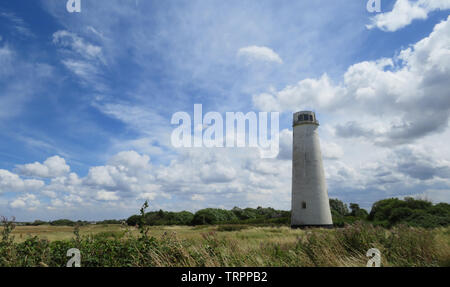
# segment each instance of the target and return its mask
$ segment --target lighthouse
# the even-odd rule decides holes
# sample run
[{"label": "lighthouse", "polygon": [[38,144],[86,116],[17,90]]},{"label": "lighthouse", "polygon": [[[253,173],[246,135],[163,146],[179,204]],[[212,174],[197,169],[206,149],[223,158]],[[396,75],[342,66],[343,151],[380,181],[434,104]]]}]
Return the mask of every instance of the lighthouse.
[{"label": "lighthouse", "polygon": [[291,227],[294,228],[319,227],[331,227],[333,226],[325,177],[318,133],[319,123],[314,112],[308,111],[294,113],[293,126],[293,151],[292,174],[292,204]]}]

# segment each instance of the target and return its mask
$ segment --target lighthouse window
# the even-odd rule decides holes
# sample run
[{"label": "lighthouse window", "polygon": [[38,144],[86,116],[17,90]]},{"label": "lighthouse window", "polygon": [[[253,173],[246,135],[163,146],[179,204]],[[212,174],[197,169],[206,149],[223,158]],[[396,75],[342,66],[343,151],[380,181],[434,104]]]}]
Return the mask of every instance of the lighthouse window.
[{"label": "lighthouse window", "polygon": [[313,116],[311,115],[309,115],[309,120],[312,121],[313,121]]},{"label": "lighthouse window", "polygon": [[305,209],[306,209],[306,202],[302,202],[302,208]]}]

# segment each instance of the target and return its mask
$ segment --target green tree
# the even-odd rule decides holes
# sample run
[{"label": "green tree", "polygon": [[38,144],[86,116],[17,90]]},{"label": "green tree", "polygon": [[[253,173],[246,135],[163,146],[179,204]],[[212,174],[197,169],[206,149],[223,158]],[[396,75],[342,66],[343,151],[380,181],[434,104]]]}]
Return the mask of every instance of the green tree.
[{"label": "green tree", "polygon": [[338,199],[331,199],[329,200],[331,211],[335,213],[335,215],[344,216],[346,216],[349,212],[349,211],[346,204],[340,200]]},{"label": "green tree", "polygon": [[208,209],[203,209],[196,212],[192,221],[193,225],[215,224],[226,223],[237,222],[238,220],[237,216],[231,211],[220,209],[206,208]]},{"label": "green tree", "polygon": [[350,215],[356,217],[362,218],[366,218],[368,216],[368,212],[364,209],[361,209],[358,204],[354,203],[350,203],[350,208],[351,210]]}]

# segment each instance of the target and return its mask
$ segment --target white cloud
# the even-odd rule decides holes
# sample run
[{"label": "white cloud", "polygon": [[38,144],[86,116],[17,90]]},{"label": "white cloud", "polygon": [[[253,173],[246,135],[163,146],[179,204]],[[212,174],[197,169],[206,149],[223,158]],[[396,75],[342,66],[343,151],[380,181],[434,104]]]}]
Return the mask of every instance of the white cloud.
[{"label": "white cloud", "polygon": [[119,172],[116,167],[110,166],[97,166],[99,167],[94,167],[90,168],[86,181],[89,184],[97,186],[110,187],[115,187],[116,183],[113,177],[118,174],[119,174]]},{"label": "white cloud", "polygon": [[[103,53],[103,49],[101,46],[95,45],[74,33],[65,30],[61,30],[53,33],[53,44],[58,47],[62,57],[61,62],[64,66],[78,77],[83,85],[91,87],[94,90],[99,93],[104,93],[107,89],[102,76],[103,75],[102,71],[107,64],[106,60]],[[90,29],[91,33],[94,30]]]},{"label": "white cloud", "polygon": [[236,172],[234,168],[228,165],[224,162],[220,163],[219,161],[215,163],[211,163],[208,165],[203,165],[200,170],[200,177],[204,183],[218,183],[229,182],[233,180],[236,176]]},{"label": "white cloud", "polygon": [[97,199],[103,201],[114,201],[119,200],[119,197],[116,192],[110,192],[103,190],[97,192]]},{"label": "white cloud", "polygon": [[27,194],[20,196],[16,199],[14,200],[10,203],[10,207],[15,208],[19,208],[33,210],[40,206],[40,202],[37,198],[36,195],[27,193]]},{"label": "white cloud", "polygon": [[141,194],[137,197],[140,199],[152,201],[156,198],[157,194],[155,193],[150,192],[146,192]]},{"label": "white cloud", "polygon": [[124,167],[125,168],[133,172],[138,173],[140,169],[141,170],[144,170],[150,168],[150,157],[146,155],[141,155],[139,154],[135,151],[123,151],[125,152],[120,152],[116,155],[109,161],[111,165]]},{"label": "white cloud", "polygon": [[87,62],[69,59],[67,60],[63,60],[62,62],[66,67],[68,69],[81,78],[86,80],[90,79],[93,75],[97,75],[98,73],[97,68],[93,65]]},{"label": "white cloud", "polygon": [[[51,210],[80,210],[84,208],[118,208],[135,207],[134,213],[143,200],[150,200],[152,208],[162,209],[189,210],[202,208],[206,206],[231,208],[235,206],[270,206],[287,209],[290,205],[291,160],[261,159],[257,150],[209,149],[196,149],[183,152],[167,166],[152,166],[148,156],[131,151],[122,152],[112,157],[104,166],[92,167],[86,177],[79,178],[74,172],[53,179],[46,185],[42,181],[35,189],[34,196],[20,196],[10,202],[10,206],[16,208],[31,208],[38,205],[38,195],[50,197],[50,202],[39,202],[39,206]],[[421,151],[413,148],[397,149],[378,162],[367,162],[359,166],[352,163],[343,162],[342,147],[337,143],[321,140],[325,159],[333,159],[325,164],[327,178],[331,189],[364,190],[376,189],[378,195],[381,191],[390,196],[398,196],[389,191],[408,188],[423,182],[430,190],[434,183],[449,180],[450,172],[447,161],[438,159],[438,155],[428,155]],[[14,190],[24,190],[24,181],[18,176],[4,170],[0,170],[0,185],[15,186]],[[286,138],[292,141],[292,132],[285,130]],[[418,173],[427,174],[427,178],[417,178]],[[170,204],[165,200],[170,198]]]},{"label": "white cloud", "polygon": [[[254,105],[266,111],[277,110],[294,111],[307,107],[316,108],[324,123],[320,129],[322,146],[330,192],[344,194],[357,190],[360,196],[371,200],[389,193],[402,192],[414,184],[421,184],[421,188],[437,188],[432,184],[448,185],[445,169],[437,156],[425,157],[421,154],[414,164],[406,160],[407,151],[396,149],[392,154],[373,146],[372,143],[403,142],[419,138],[428,141],[424,136],[438,126],[444,127],[449,86],[442,79],[448,79],[448,24],[436,27],[434,34],[403,52],[400,58],[384,59],[358,63],[349,68],[341,83],[336,84],[326,75],[312,79],[305,79],[278,92],[270,92],[254,97]],[[121,208],[131,208],[145,199],[153,201],[151,206],[178,210],[220,206],[228,207],[267,206],[288,209],[290,205],[292,131],[285,129],[280,134],[280,155],[278,159],[261,160],[257,150],[215,149],[199,149],[188,151],[170,152],[160,165],[150,161],[150,157],[133,151],[127,151],[117,154],[100,166],[90,168],[86,176],[66,172],[45,182],[34,180],[36,195],[51,198],[41,203],[63,211],[69,206],[83,211],[101,212],[108,207],[114,207],[114,217]],[[179,16],[185,21],[194,25],[172,28],[162,24],[154,30],[141,29],[147,18],[134,13],[139,19],[119,31],[114,31],[116,20],[122,17],[131,19],[128,5],[113,3],[110,10],[92,9],[108,16],[89,18],[81,27],[97,27],[82,37],[70,32],[57,34],[55,43],[60,49],[63,64],[80,78],[98,88],[104,56],[112,54],[118,58],[131,57],[130,62],[142,68],[142,78],[132,79],[143,84],[125,95],[147,100],[153,105],[95,102],[95,107],[107,115],[117,118],[142,135],[144,143],[135,143],[161,150],[167,140],[158,136],[167,134],[167,118],[153,111],[165,103],[155,102],[155,97],[164,98],[144,77],[156,67],[143,65],[151,55],[162,55],[171,70],[170,79],[180,86],[189,82],[211,91],[219,88],[209,86],[220,78],[220,94],[228,94],[229,83],[251,80],[238,75],[227,82],[221,71],[236,69],[227,64],[236,58],[236,51],[248,42],[269,43],[267,35],[275,35],[274,23],[255,28],[251,25],[242,28],[247,32],[226,34],[218,31],[226,32],[230,27],[212,27],[203,39],[184,38],[206,22],[231,24],[239,27],[248,22],[248,13],[242,13],[244,21],[208,21],[202,8],[199,20],[188,13]],[[285,65],[297,61],[281,74],[273,75],[293,83],[284,76],[298,70],[301,74],[315,63],[307,53],[316,52],[332,57],[343,50],[342,46],[327,50],[316,49],[319,45],[305,45],[315,36],[322,26],[329,26],[330,22],[320,20],[314,25],[290,25],[286,31],[293,39],[282,49]],[[282,63],[283,59],[268,47],[244,47],[238,54],[241,60]],[[25,179],[11,173],[0,181],[1,192],[25,191]],[[242,92],[247,86],[236,83],[237,101],[223,101],[233,108],[247,104],[242,99]],[[352,24],[336,37],[347,44],[356,34]],[[422,111],[433,123],[429,126],[421,126]],[[317,31],[310,34],[291,36],[293,31]],[[35,165],[33,173],[46,174],[41,169],[44,164]],[[416,173],[421,170],[427,171],[427,178],[419,179]],[[116,146],[114,150],[130,150],[129,146]],[[258,75],[266,88],[268,78]],[[181,102],[186,97],[182,94],[176,96]],[[444,148],[445,140],[435,141]],[[179,104],[168,97],[167,103]],[[123,31],[135,31],[127,36]],[[118,39],[123,41],[124,45],[117,45]],[[281,83],[270,78],[274,85]],[[319,19],[328,19],[333,17],[315,17]],[[156,138],[159,144],[151,146]],[[216,53],[216,47],[224,47]],[[214,74],[215,78],[204,76]],[[432,94],[433,98],[423,96]]]},{"label": "white cloud", "polygon": [[61,176],[66,174],[70,172],[70,166],[66,165],[65,159],[58,156],[54,156],[45,160],[43,164],[38,162],[22,165],[17,165],[17,169],[20,174],[28,176],[46,178],[51,178]]},{"label": "white cloud", "polygon": [[[287,87],[280,91],[273,93],[271,92],[253,96],[253,104],[259,109],[265,111],[274,111],[272,110],[280,111],[287,110],[292,111],[297,110],[300,104],[303,108],[307,108],[311,109],[315,107],[327,108],[333,106],[339,99],[343,91],[339,86],[333,86],[328,76],[325,74],[319,79],[306,79],[301,81],[295,85]],[[294,107],[291,105],[295,103]]]},{"label": "white cloud", "polygon": [[[319,130],[329,192],[331,197],[336,196],[346,201],[359,202],[367,208],[376,200],[408,194],[422,194],[424,190],[439,190],[436,194],[443,195],[450,185],[449,150],[443,143],[450,141],[450,131],[448,124],[450,113],[450,100],[448,93],[450,86],[450,18],[437,24],[430,35],[400,52],[398,56],[371,61],[360,62],[348,67],[341,82],[333,83],[326,74],[319,78],[305,79],[278,91],[270,91],[253,97],[254,106],[262,111],[274,106],[281,111],[295,112],[301,110],[315,110],[321,123]],[[280,159],[290,160],[292,147],[292,132],[282,131],[280,137]],[[446,201],[446,197],[439,197]]]},{"label": "white cloud", "polygon": [[322,141],[321,143],[321,147],[322,153],[324,159],[335,160],[342,158],[344,154],[342,147],[335,143],[326,141]]},{"label": "white cloud", "polygon": [[29,192],[38,190],[46,184],[41,180],[29,179],[23,180],[17,175],[6,170],[0,169],[0,193],[13,192]]},{"label": "white cloud", "polygon": [[191,200],[196,201],[205,201],[205,197],[201,195],[197,194],[195,194],[191,196]]},{"label": "white cloud", "polygon": [[256,61],[273,62],[281,64],[283,62],[280,56],[270,48],[261,46],[247,46],[249,47],[244,47],[239,49],[238,53],[237,53],[239,57],[244,57],[252,61]]},{"label": "white cloud", "polygon": [[438,132],[442,132],[447,126],[450,113],[450,98],[448,97],[450,72],[450,17],[445,21],[436,25],[432,33],[427,37],[401,52],[399,58],[360,62],[349,67],[344,75],[344,82],[337,84],[332,84],[326,74],[319,79],[306,79],[293,86],[289,86],[277,92],[264,93],[253,97],[254,106],[261,110],[267,109],[267,102],[283,111],[295,111],[307,109],[318,110],[333,118],[336,135],[349,138],[355,138],[362,137],[381,145],[392,144],[402,144],[414,141],[422,137]]},{"label": "white cloud", "polygon": [[384,31],[394,32],[412,23],[413,20],[420,19],[422,20],[427,19],[429,13],[436,10],[443,10],[450,9],[450,2],[447,0],[420,0],[416,1],[404,0],[397,0],[392,11],[379,14],[371,18],[371,24],[367,25],[368,30],[376,27]]},{"label": "white cloud", "polygon": [[88,59],[97,59],[104,63],[104,60],[101,47],[89,43],[82,38],[75,34],[64,30],[60,30],[53,34],[53,43],[58,46],[63,48],[67,48],[71,51],[75,52],[81,56]]}]

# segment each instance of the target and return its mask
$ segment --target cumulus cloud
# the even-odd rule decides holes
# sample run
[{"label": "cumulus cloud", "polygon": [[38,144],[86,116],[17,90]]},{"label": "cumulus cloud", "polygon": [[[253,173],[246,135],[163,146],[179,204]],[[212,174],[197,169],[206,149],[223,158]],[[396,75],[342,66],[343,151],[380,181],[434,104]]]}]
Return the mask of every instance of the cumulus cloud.
[{"label": "cumulus cloud", "polygon": [[116,192],[110,192],[103,190],[97,192],[97,199],[103,201],[114,201],[119,200],[119,197]]},{"label": "cumulus cloud", "polygon": [[367,25],[368,29],[378,28],[384,31],[394,32],[410,24],[415,20],[419,19],[422,20],[427,19],[429,13],[436,10],[443,10],[450,9],[450,2],[446,0],[419,0],[415,1],[407,0],[397,0],[391,12],[381,13],[371,18],[371,24]]},{"label": "cumulus cloud", "polygon": [[[343,76],[342,82],[334,83],[326,73],[318,78],[304,79],[279,91],[271,91],[253,97],[253,104],[262,110],[296,111],[306,109],[316,109],[325,116],[320,130],[322,150],[330,193],[351,194],[354,201],[358,201],[357,195],[371,200],[413,192],[420,194],[427,189],[441,195],[449,186],[449,160],[430,153],[430,149],[418,150],[404,145],[420,139],[426,140],[429,135],[437,135],[447,130],[450,105],[448,96],[450,63],[449,50],[450,25],[448,20],[437,25],[429,36],[402,51],[397,57],[357,63],[349,67]],[[270,205],[277,208],[289,208],[291,187],[292,130],[284,129],[280,135],[280,152],[277,159],[260,159],[257,149],[197,149],[177,151],[170,155],[170,162],[157,164],[147,155],[131,150],[121,152],[113,156],[102,165],[89,167],[86,175],[78,175],[70,170],[64,159],[57,157],[50,158],[42,163],[32,163],[18,166],[15,173],[0,169],[0,192],[22,191],[35,196],[24,197],[20,194],[7,195],[15,198],[9,202],[10,207],[24,208],[39,204],[50,209],[65,209],[83,206],[95,209],[107,206],[131,206],[135,203],[150,199],[155,207],[183,210],[213,206],[231,207],[235,205],[246,206]],[[145,133],[150,128],[158,128],[164,119],[156,114],[148,114],[146,110],[139,107],[106,103],[98,106],[103,113],[114,117]],[[67,43],[59,38],[56,44],[73,53],[85,53],[81,61],[95,65],[99,58],[96,49],[85,51],[69,37]],[[29,176],[46,178],[46,182],[34,179],[25,179]],[[248,51],[239,56],[251,57]],[[93,70],[79,76],[87,77]],[[72,60],[70,52],[66,61]],[[10,56],[5,51],[4,59]],[[373,143],[379,144],[375,149]]]},{"label": "cumulus cloud", "polygon": [[149,161],[150,163],[150,157],[146,155],[141,155],[135,151],[123,151],[114,156],[109,162],[113,165],[116,166],[120,166],[126,169],[129,171],[137,173],[140,170],[146,169],[150,168]]},{"label": "cumulus cloud", "polygon": [[[279,160],[287,160],[291,161],[292,159],[293,131],[285,129],[280,132],[280,151],[278,157]],[[325,160],[335,160],[340,159],[343,155],[343,151],[342,147],[337,144],[337,143],[325,140],[320,141],[322,155]],[[272,173],[274,171],[269,171]]]},{"label": "cumulus cloud", "polygon": [[[285,110],[294,111],[300,105],[305,108],[321,107],[322,108],[331,107],[336,104],[343,91],[341,87],[332,84],[328,76],[325,74],[319,79],[306,79],[302,80],[295,85],[290,85],[280,91],[273,93],[263,93],[259,95],[255,95],[253,98],[254,105],[261,110],[267,111],[276,110]],[[295,102],[295,106],[291,105]]]},{"label": "cumulus cloud", "polygon": [[191,200],[196,201],[204,201],[205,199],[205,197],[201,195],[197,194],[195,194],[191,196]]},{"label": "cumulus cloud", "polygon": [[36,196],[37,195],[27,193],[27,194],[20,196],[14,200],[10,202],[10,207],[15,208],[20,208],[24,209],[33,210],[40,206],[40,202]]},{"label": "cumulus cloud", "polygon": [[280,56],[270,48],[262,46],[250,46],[246,47],[240,48],[237,54],[239,57],[243,57],[246,58],[251,61],[275,62],[280,64],[283,63],[283,62]]},{"label": "cumulus cloud", "polygon": [[145,192],[141,194],[137,197],[140,199],[152,201],[157,197],[157,193],[151,192]]},{"label": "cumulus cloud", "polygon": [[212,164],[206,165],[201,168],[200,173],[200,177],[204,183],[220,183],[229,182],[233,180],[235,178],[236,172],[233,168],[223,163],[214,163]]},{"label": "cumulus cloud", "polygon": [[6,170],[0,169],[0,193],[13,192],[27,192],[34,191],[38,190],[46,184],[41,180],[29,179],[21,179],[18,175]]},{"label": "cumulus cloud", "polygon": [[342,147],[335,143],[334,142],[322,141],[321,144],[322,155],[324,159],[332,160],[336,160],[342,158],[344,154]]},{"label": "cumulus cloud", "polygon": [[292,160],[292,153],[293,135],[292,131],[287,129],[285,129],[280,132],[279,149],[278,159],[283,160]]},{"label": "cumulus cloud", "polygon": [[[233,149],[201,149],[183,151],[168,165],[153,166],[148,156],[132,151],[121,152],[111,157],[104,166],[91,167],[85,177],[80,177],[74,173],[61,173],[56,177],[52,177],[49,182],[22,179],[19,175],[0,169],[0,192],[22,191],[33,192],[35,199],[49,198],[40,202],[42,207],[51,210],[75,209],[90,206],[99,206],[121,204],[135,205],[149,199],[153,206],[165,207],[161,203],[171,200],[170,208],[190,209],[199,208],[195,202],[202,202],[211,206],[224,206],[231,208],[236,205],[249,206],[265,205],[269,202],[274,202],[273,206],[280,208],[288,203],[289,191],[290,161],[264,160],[260,158],[258,150],[254,149],[238,151]],[[47,161],[42,164],[23,165],[23,170],[33,175],[46,176],[52,174],[42,166],[47,166],[52,161]],[[32,206],[22,197],[17,197],[10,206],[19,207]],[[215,194],[207,198],[205,194]],[[25,187],[33,187],[32,190]]]},{"label": "cumulus cloud", "polygon": [[395,155],[393,158],[395,161],[397,170],[402,173],[412,178],[423,180],[427,180],[435,178],[450,179],[450,162],[443,159],[437,159],[433,157],[430,153],[425,151],[418,147],[413,147],[409,146],[411,147],[406,147],[396,150]]},{"label": "cumulus cloud", "polygon": [[[448,124],[450,113],[450,81],[450,17],[438,24],[428,36],[406,48],[394,57],[356,63],[348,67],[339,82],[333,82],[327,74],[320,77],[304,79],[277,91],[271,90],[253,97],[253,105],[262,111],[271,107],[284,112],[295,112],[301,110],[315,110],[322,125],[319,130],[329,193],[331,197],[338,196],[341,200],[358,202],[367,208],[375,201],[383,198],[414,194],[419,195],[426,190],[438,190],[435,194],[444,195],[450,183],[448,150],[443,143],[450,139]],[[290,163],[292,147],[292,131],[282,131],[280,135],[280,153],[278,158]]]},{"label": "cumulus cloud", "polygon": [[21,174],[26,176],[46,178],[51,178],[61,176],[66,174],[70,172],[70,166],[66,164],[65,159],[58,156],[54,156],[49,158],[42,163],[37,162],[29,164],[22,165],[18,165],[16,169]]},{"label": "cumulus cloud", "polygon": [[349,138],[356,137],[362,137],[381,145],[396,145],[409,143],[431,134],[442,131],[447,128],[450,111],[450,100],[448,93],[450,86],[450,22],[450,18],[436,25],[433,31],[430,35],[406,49],[402,50],[399,56],[388,59],[384,58],[376,61],[368,61],[357,63],[349,67],[343,77],[343,82],[334,85],[326,74],[318,79],[304,79],[295,85],[289,86],[277,92],[265,93],[254,96],[253,102],[256,107],[262,110],[268,109],[267,105],[271,105],[285,111],[295,111],[307,109],[316,109],[326,112],[334,118],[336,135]]},{"label": "cumulus cloud", "polygon": [[[8,205],[12,208],[28,208],[40,207],[50,210],[78,210],[85,207],[103,207],[120,205],[137,206],[144,200],[149,200],[154,208],[186,209],[191,210],[205,206],[230,208],[237,205],[243,207],[269,205],[279,208],[289,207],[290,192],[291,160],[261,159],[257,150],[237,152],[230,149],[195,149],[183,152],[168,165],[153,166],[148,156],[132,151],[121,152],[111,157],[104,166],[91,167],[86,177],[80,177],[74,173],[66,173],[58,177],[53,178],[46,185],[43,181],[25,180],[8,171],[0,170],[0,191],[27,191],[26,195],[12,199]],[[417,194],[423,193],[423,190],[439,190],[435,184],[442,184],[450,179],[449,162],[412,146],[395,149],[377,162],[367,162],[357,165],[343,161],[342,147],[337,143],[322,140],[322,149],[326,162],[326,174],[330,190],[365,191],[367,196],[372,196],[369,191],[388,196],[396,196],[391,190],[411,192],[410,187],[423,184]],[[292,132],[285,130],[285,137],[292,142]],[[40,200],[40,197],[50,197],[49,202]],[[171,200],[170,205],[164,205],[167,199]],[[33,187],[33,193],[24,187]]]}]

